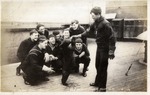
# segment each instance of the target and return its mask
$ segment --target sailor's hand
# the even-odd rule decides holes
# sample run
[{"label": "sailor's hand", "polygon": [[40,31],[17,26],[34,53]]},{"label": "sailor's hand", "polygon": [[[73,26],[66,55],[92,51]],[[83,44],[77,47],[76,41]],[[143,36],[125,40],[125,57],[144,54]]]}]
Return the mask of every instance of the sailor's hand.
[{"label": "sailor's hand", "polygon": [[48,62],[49,60],[49,54],[47,53],[45,53],[44,58],[45,62]]},{"label": "sailor's hand", "polygon": [[114,54],[110,54],[109,57],[111,60],[115,58],[115,55]]}]

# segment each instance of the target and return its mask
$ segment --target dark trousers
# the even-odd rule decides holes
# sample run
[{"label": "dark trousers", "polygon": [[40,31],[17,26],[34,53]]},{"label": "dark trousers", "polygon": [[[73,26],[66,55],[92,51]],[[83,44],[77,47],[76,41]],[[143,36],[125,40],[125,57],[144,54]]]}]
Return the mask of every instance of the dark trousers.
[{"label": "dark trousers", "polygon": [[23,63],[23,60],[21,63],[17,68],[17,73],[20,73],[21,67]]},{"label": "dark trousers", "polygon": [[21,70],[21,66],[22,62],[21,63],[17,68],[17,69]]},{"label": "dark trousers", "polygon": [[67,80],[70,74],[70,71],[66,70],[68,71],[64,70],[62,72],[62,80],[61,78],[62,83],[66,83]]},{"label": "dark trousers", "polygon": [[63,61],[62,75],[62,80],[61,78],[62,83],[66,83],[67,80],[70,74],[73,67],[74,61],[73,57],[72,56],[72,55],[65,57]]},{"label": "dark trousers", "polygon": [[107,74],[108,60],[108,49],[102,49],[98,47],[97,46],[96,59],[96,66],[95,64],[97,73],[95,80],[95,84],[97,84],[99,88],[106,88],[107,78]]},{"label": "dark trousers", "polygon": [[54,71],[58,71],[62,69],[62,61],[58,59],[59,60],[55,60],[51,62],[50,62],[54,70]]},{"label": "dark trousers", "polygon": [[29,82],[31,85],[36,85],[37,84],[45,78],[46,78],[47,75],[48,77],[48,73],[46,71],[40,70],[33,70],[35,69],[31,67],[30,69],[30,67],[24,70],[23,68],[23,70],[25,74],[23,77],[25,81]]},{"label": "dark trousers", "polygon": [[78,58],[75,58],[75,63],[74,61],[75,65],[75,70],[77,70],[78,72],[79,68],[79,64],[82,63],[84,64],[83,72],[84,74],[87,70],[88,65],[89,66],[90,61],[90,57],[88,56],[84,56],[80,58],[76,57]]}]

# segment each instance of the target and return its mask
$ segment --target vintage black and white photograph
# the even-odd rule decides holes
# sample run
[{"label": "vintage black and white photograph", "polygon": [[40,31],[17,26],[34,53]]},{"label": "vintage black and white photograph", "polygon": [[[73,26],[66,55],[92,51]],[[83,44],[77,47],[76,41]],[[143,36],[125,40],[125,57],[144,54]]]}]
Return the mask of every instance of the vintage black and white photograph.
[{"label": "vintage black and white photograph", "polygon": [[147,46],[148,40],[147,38],[148,34],[148,0],[1,0],[1,92],[51,92],[93,92],[97,93],[112,92],[148,92],[148,56],[147,58],[148,52]]}]

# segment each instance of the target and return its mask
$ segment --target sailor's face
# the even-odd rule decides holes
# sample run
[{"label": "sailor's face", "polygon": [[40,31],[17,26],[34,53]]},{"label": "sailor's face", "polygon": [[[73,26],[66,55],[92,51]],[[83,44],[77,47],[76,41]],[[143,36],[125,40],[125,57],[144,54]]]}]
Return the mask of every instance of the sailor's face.
[{"label": "sailor's face", "polygon": [[101,15],[96,15],[93,13],[91,13],[92,18],[95,22],[100,16]]},{"label": "sailor's face", "polygon": [[42,42],[41,43],[42,49],[46,49],[47,44],[48,46],[48,41],[46,40]]},{"label": "sailor's face", "polygon": [[44,25],[43,27],[42,25],[41,28],[40,26],[38,31],[42,33],[44,33],[45,29]]},{"label": "sailor's face", "polygon": [[40,34],[36,33],[34,33],[30,35],[31,40],[36,41],[38,40],[38,35]]},{"label": "sailor's face", "polygon": [[49,39],[49,43],[53,44],[54,45],[56,41],[55,38],[56,37],[50,37]]},{"label": "sailor's face", "polygon": [[82,43],[75,43],[75,46],[77,50],[81,50],[82,48]]},{"label": "sailor's face", "polygon": [[65,30],[63,33],[64,39],[66,39],[70,37],[70,34],[68,30]]},{"label": "sailor's face", "polygon": [[78,28],[78,24],[76,23],[74,23],[70,26],[74,29],[72,30],[76,30]]},{"label": "sailor's face", "polygon": [[58,35],[57,33],[56,38],[58,41],[61,37],[61,35],[59,34]]}]

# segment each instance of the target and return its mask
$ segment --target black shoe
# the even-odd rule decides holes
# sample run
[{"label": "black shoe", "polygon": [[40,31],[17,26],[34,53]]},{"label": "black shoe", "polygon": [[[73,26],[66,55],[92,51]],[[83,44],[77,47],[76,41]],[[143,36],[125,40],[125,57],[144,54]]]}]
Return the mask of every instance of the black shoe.
[{"label": "black shoe", "polygon": [[21,72],[21,69],[17,67],[16,70],[16,75],[19,76],[21,75],[20,70]]},{"label": "black shoe", "polygon": [[106,88],[100,88],[101,93],[102,92],[106,92]]},{"label": "black shoe", "polygon": [[23,75],[24,83],[27,85],[36,86],[38,84],[37,81],[34,81],[29,78],[25,75]]},{"label": "black shoe", "polygon": [[88,76],[87,75],[86,71],[85,73],[82,73],[83,78],[84,77]]},{"label": "black shoe", "polygon": [[65,86],[68,86],[68,83],[61,83]]},{"label": "black shoe", "polygon": [[90,86],[94,86],[97,87],[98,85],[99,84],[91,83],[90,82]]},{"label": "black shoe", "polygon": [[43,78],[42,81],[49,81],[49,79],[47,78]]},{"label": "black shoe", "polygon": [[24,82],[26,85],[30,85],[31,84],[27,81],[27,77],[23,75]]},{"label": "black shoe", "polygon": [[24,79],[24,83],[27,85],[30,85],[30,83],[25,80]]},{"label": "black shoe", "polygon": [[106,88],[97,88],[99,89],[95,90],[95,92],[106,92]]},{"label": "black shoe", "polygon": [[96,90],[93,91],[95,92],[102,92],[98,89]]}]

